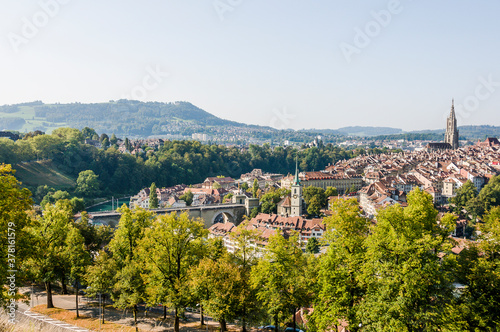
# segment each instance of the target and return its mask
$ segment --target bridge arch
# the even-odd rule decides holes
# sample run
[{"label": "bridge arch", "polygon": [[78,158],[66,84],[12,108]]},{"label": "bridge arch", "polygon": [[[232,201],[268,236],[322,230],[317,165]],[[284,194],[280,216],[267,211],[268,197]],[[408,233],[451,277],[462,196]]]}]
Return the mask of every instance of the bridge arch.
[{"label": "bridge arch", "polygon": [[233,213],[230,211],[224,210],[226,211],[217,211],[214,215],[211,221],[211,225],[212,225],[216,223],[226,223],[228,222],[235,223],[236,219]]}]

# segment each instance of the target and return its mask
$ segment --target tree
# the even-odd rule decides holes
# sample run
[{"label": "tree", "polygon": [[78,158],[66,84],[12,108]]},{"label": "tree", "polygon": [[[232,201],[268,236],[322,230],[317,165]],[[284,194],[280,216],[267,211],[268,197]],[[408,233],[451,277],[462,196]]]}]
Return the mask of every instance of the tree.
[{"label": "tree", "polygon": [[157,192],[157,189],[155,183],[153,182],[150,187],[149,202],[149,208],[153,209],[157,209],[159,205],[158,196],[156,190]]},{"label": "tree", "polygon": [[60,200],[69,199],[70,195],[67,191],[63,191],[60,190],[56,191],[49,191],[43,198],[40,204],[42,208],[44,208],[46,204],[54,204],[58,201]]},{"label": "tree", "polygon": [[124,143],[125,147],[127,151],[131,151],[132,149],[131,143],[130,142],[128,138],[126,136]]},{"label": "tree", "polygon": [[93,139],[94,135],[97,135],[94,129],[88,127],[84,127],[82,130],[82,135],[84,139]]},{"label": "tree", "polygon": [[446,316],[449,317],[447,327],[451,331],[461,330],[466,331],[494,331],[498,329],[500,316],[496,308],[500,300],[500,207],[494,207],[484,217],[484,224],[479,227],[481,231],[478,243],[472,243],[459,254],[456,272],[457,282],[463,285],[454,302],[447,306]]},{"label": "tree", "polygon": [[110,145],[110,143],[108,138],[104,138],[104,139],[101,143],[102,147],[105,149],[107,149]]},{"label": "tree", "polygon": [[366,252],[363,268],[363,280],[367,288],[360,306],[359,318],[364,329],[376,331],[385,330],[411,331],[438,330],[443,326],[443,311],[447,303],[452,299],[453,281],[452,269],[453,257],[448,254],[451,250],[451,241],[448,235],[456,224],[454,215],[447,214],[437,223],[438,212],[434,209],[431,195],[416,187],[407,197],[409,207],[403,208],[398,205],[388,207],[379,211],[376,225],[371,236],[366,241]]},{"label": "tree", "polygon": [[252,188],[252,192],[253,198],[258,198],[259,185],[257,179],[254,179],[254,180]]},{"label": "tree", "polygon": [[113,145],[117,144],[118,139],[117,138],[115,134],[113,133],[109,141],[111,145]]},{"label": "tree", "polygon": [[265,194],[260,198],[261,208],[261,212],[264,213],[277,213],[277,204],[281,201],[282,197],[279,191],[275,191],[271,189],[272,190]]},{"label": "tree", "polygon": [[78,179],[77,180],[77,184],[76,191],[86,197],[93,197],[100,193],[100,183],[97,175],[91,170],[87,170],[79,173]]},{"label": "tree", "polygon": [[189,190],[187,190],[184,194],[179,197],[180,199],[185,201],[187,206],[191,206],[191,205],[193,201],[194,194]]},{"label": "tree", "polygon": [[78,213],[84,210],[85,208],[85,203],[84,199],[75,197],[74,197],[72,198],[71,198],[70,202],[73,208],[73,210],[72,210],[74,214]]},{"label": "tree", "polygon": [[332,205],[332,215],[324,219],[327,230],[324,236],[324,240],[328,245],[327,253],[320,258],[316,296],[314,303],[314,311],[311,317],[311,323],[317,330],[336,330],[336,326],[342,321],[348,322],[350,332],[357,330],[359,323],[359,305],[365,293],[365,289],[362,281],[360,268],[365,260],[366,247],[365,242],[368,236],[370,221],[360,215],[358,202],[354,199],[347,200],[339,199]]},{"label": "tree", "polygon": [[[111,292],[115,281],[117,267],[115,261],[103,250],[98,252],[92,265],[87,266],[86,272],[84,277],[88,287],[86,291],[90,296],[95,296],[99,294],[105,294]],[[104,323],[104,307],[102,313],[102,323]]]},{"label": "tree", "polygon": [[146,286],[142,276],[144,269],[144,261],[137,253],[139,249],[139,244],[144,235],[145,231],[150,227],[154,214],[141,208],[130,210],[128,207],[124,206],[118,210],[121,214],[120,221],[114,237],[109,244],[109,248],[116,268],[115,272],[116,276],[112,295],[115,307],[123,309],[128,308],[132,308],[134,315],[134,323],[137,332],[137,305],[146,299]]},{"label": "tree", "polygon": [[309,204],[307,206],[307,213],[311,216],[319,216],[322,205],[321,204],[320,199],[318,196],[314,196],[309,200]]},{"label": "tree", "polygon": [[242,185],[240,186],[242,190],[246,191],[250,188],[249,187],[248,183],[244,182],[240,184]]},{"label": "tree", "polygon": [[304,201],[306,202],[306,205],[309,205],[311,200],[315,197],[315,204],[319,204],[320,208],[326,206],[327,202],[327,197],[325,194],[325,190],[319,187],[309,186],[304,189],[303,192]]},{"label": "tree", "polygon": [[338,192],[337,188],[328,186],[325,192],[325,194],[326,198],[334,196],[338,196]]},{"label": "tree", "polygon": [[175,332],[179,332],[179,311],[189,303],[190,292],[189,281],[189,271],[198,264],[206,249],[206,239],[208,232],[204,227],[204,221],[190,219],[187,213],[179,214],[173,213],[165,215],[158,216],[150,227],[146,229],[144,237],[140,243],[140,255],[146,266],[148,272],[146,276],[147,280],[146,289],[149,303],[160,303],[173,305],[175,312],[175,321],[174,328]]},{"label": "tree", "polygon": [[473,216],[480,217],[486,212],[488,212],[492,207],[500,205],[500,176],[495,176],[485,185],[476,198],[472,199],[469,203],[468,207],[469,207]]},{"label": "tree", "polygon": [[204,258],[192,272],[192,276],[195,288],[201,289],[207,295],[202,300],[202,306],[215,320],[219,321],[221,332],[227,331],[226,321],[237,318],[240,305],[240,295],[243,291],[243,286],[241,272],[238,267],[232,260],[227,252],[217,259],[208,258]]},{"label": "tree", "polygon": [[[33,224],[28,228],[33,242],[31,245],[33,251],[27,263],[27,267],[35,280],[42,281],[45,285],[47,296],[47,308],[53,308],[52,293],[52,287],[51,283],[57,280],[57,278],[63,276],[68,268],[68,262],[65,256],[66,238],[71,228],[70,224],[72,215],[72,207],[68,200],[61,200],[52,205],[46,205],[42,216],[35,219]],[[65,285],[64,280],[61,284]]]},{"label": "tree", "polygon": [[306,247],[306,252],[309,253],[314,254],[319,253],[320,249],[319,243],[318,241],[315,237],[311,237],[308,241]]},{"label": "tree", "polygon": [[259,317],[262,311],[260,303],[257,299],[256,293],[256,289],[251,287],[251,270],[257,263],[259,255],[259,249],[255,246],[258,240],[258,234],[255,230],[248,227],[248,221],[240,223],[234,231],[230,233],[230,238],[233,245],[233,251],[230,255],[235,263],[241,278],[241,289],[239,295],[239,299],[240,305],[238,313],[240,318],[243,332],[247,330],[246,326],[247,322],[254,320]]},{"label": "tree", "polygon": [[465,206],[473,199],[477,196],[477,190],[472,181],[468,180],[458,189],[455,197],[451,198],[451,202],[455,205],[454,211],[458,214],[461,214]]},{"label": "tree", "polygon": [[279,328],[279,322],[284,320],[293,315],[295,324],[295,313],[297,309],[308,303],[308,299],[310,295],[306,286],[305,276],[306,260],[299,243],[298,237],[295,233],[286,240],[278,230],[270,236],[265,257],[255,265],[251,272],[251,285],[256,290],[257,298],[263,305],[266,309],[269,315],[274,318],[276,328]]},{"label": "tree", "polygon": [[[30,191],[22,188],[20,184],[14,176],[15,172],[10,165],[0,164],[0,262],[0,278],[4,284],[8,279],[8,270],[16,270],[23,271],[22,266],[29,253],[28,249],[33,245],[26,229],[32,222],[27,213],[32,204]],[[2,286],[0,289],[0,306],[6,306],[8,298],[13,298],[12,294],[8,295],[9,289]],[[20,278],[15,279],[16,284],[20,282]],[[12,240],[15,240],[15,246],[12,246]],[[12,257],[15,252],[15,259]]]},{"label": "tree", "polygon": [[84,239],[77,228],[71,225],[66,239],[64,256],[65,254],[65,259],[70,265],[70,272],[69,277],[73,280],[75,285],[76,313],[77,318],[79,318],[79,308],[78,303],[79,283],[83,278],[87,267],[90,263],[90,257],[89,253],[85,249],[85,244]]}]

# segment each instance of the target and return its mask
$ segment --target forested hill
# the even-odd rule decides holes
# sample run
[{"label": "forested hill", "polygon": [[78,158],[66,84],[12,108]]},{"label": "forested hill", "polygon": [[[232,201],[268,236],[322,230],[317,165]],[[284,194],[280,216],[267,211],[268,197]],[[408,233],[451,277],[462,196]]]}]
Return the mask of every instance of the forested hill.
[{"label": "forested hill", "polygon": [[46,131],[63,126],[77,128],[92,127],[98,132],[115,133],[116,135],[143,136],[170,134],[190,135],[201,127],[221,126],[230,127],[252,127],[244,124],[219,118],[187,102],[164,103],[156,102],[145,102],[125,100],[118,100],[105,103],[85,104],[80,103],[64,104],[45,104],[41,102],[36,102],[14,105],[0,106],[0,127],[10,126],[6,129],[24,131],[37,130]]}]

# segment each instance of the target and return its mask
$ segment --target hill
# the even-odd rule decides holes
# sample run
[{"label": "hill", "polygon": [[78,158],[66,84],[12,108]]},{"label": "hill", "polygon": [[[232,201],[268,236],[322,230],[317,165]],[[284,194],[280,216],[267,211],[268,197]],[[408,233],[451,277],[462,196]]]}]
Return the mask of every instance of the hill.
[{"label": "hill", "polygon": [[48,133],[55,128],[65,126],[81,129],[85,127],[90,127],[101,133],[114,133],[118,135],[143,136],[171,134],[190,135],[201,128],[218,126],[231,127],[254,127],[240,123],[219,118],[187,102],[166,103],[121,100],[104,103],[84,104],[80,103],[64,104],[45,104],[39,101],[35,102],[13,105],[0,106],[0,129],[24,131],[40,130]]},{"label": "hill", "polygon": [[56,189],[71,188],[75,186],[75,179],[59,171],[51,161],[45,160],[47,161],[39,161],[20,163],[12,166],[16,171],[16,176],[23,185],[29,187],[36,187],[40,185],[47,185]]}]

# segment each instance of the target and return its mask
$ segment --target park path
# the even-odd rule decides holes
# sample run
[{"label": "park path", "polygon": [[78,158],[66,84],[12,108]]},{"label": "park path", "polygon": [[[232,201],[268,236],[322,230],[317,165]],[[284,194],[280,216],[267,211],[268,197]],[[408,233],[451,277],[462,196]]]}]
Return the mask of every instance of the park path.
[{"label": "park path", "polygon": [[[22,316],[32,322],[38,323],[40,326],[44,326],[51,325],[51,327],[56,327],[60,330],[65,332],[69,331],[76,332],[89,332],[89,330],[57,320],[53,319],[48,316],[44,315],[34,312],[30,311],[30,307],[23,303],[18,303],[17,314]],[[17,317],[18,321],[21,317]],[[53,328],[50,330],[54,330]]]}]

